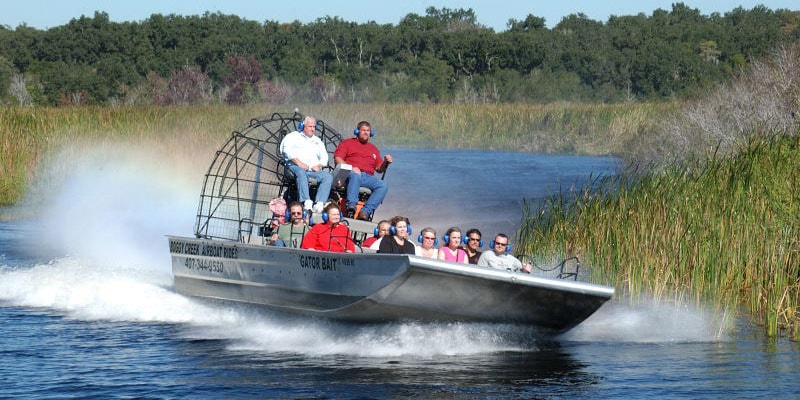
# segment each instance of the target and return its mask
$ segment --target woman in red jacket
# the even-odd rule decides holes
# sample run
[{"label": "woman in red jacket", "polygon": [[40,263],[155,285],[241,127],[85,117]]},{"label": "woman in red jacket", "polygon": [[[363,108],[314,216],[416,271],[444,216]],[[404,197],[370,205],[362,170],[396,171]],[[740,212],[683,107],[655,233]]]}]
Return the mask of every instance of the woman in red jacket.
[{"label": "woman in red jacket", "polygon": [[349,229],[346,225],[340,224],[341,216],[341,211],[335,203],[331,203],[323,209],[323,219],[326,223],[313,225],[303,239],[301,246],[304,249],[310,249],[323,251],[340,252],[355,252],[355,247]]}]

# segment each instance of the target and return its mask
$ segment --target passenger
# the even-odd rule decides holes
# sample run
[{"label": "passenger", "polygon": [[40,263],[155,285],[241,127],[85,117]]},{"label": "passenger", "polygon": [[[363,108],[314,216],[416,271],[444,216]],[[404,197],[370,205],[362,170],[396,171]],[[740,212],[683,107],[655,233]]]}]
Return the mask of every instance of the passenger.
[{"label": "passenger", "polygon": [[457,227],[452,227],[448,229],[444,238],[446,246],[441,247],[438,251],[438,259],[448,261],[467,264],[468,260],[466,252],[460,247],[461,241],[461,230]]},{"label": "passenger", "polygon": [[429,227],[425,227],[427,228],[422,229],[420,235],[418,239],[420,242],[420,246],[416,246],[416,255],[418,256],[430,258],[438,258],[438,251],[434,246],[439,243],[434,229]]},{"label": "passenger", "polygon": [[509,240],[508,236],[502,233],[498,233],[495,238],[490,244],[492,251],[483,252],[478,262],[478,266],[486,266],[498,269],[523,272],[528,273],[532,272],[530,264],[524,264],[514,256],[506,252],[509,246]]},{"label": "passenger", "polygon": [[382,237],[388,234],[390,229],[390,222],[386,220],[381,220],[377,225],[375,229],[376,235],[371,236],[365,239],[362,244],[362,247],[369,248],[375,243],[380,241]]},{"label": "passenger", "polygon": [[481,232],[476,228],[472,228],[466,232],[466,236],[464,238],[464,249],[468,257],[469,264],[477,264],[482,252],[478,250],[483,244],[481,239],[482,237]]},{"label": "passenger", "polygon": [[303,239],[302,244],[302,249],[311,249],[324,251],[341,252],[355,252],[355,247],[351,237],[349,228],[345,224],[340,224],[341,214],[339,207],[334,203],[330,203],[323,210],[322,217],[327,223],[317,224],[313,225]]},{"label": "passenger", "polygon": [[298,248],[302,243],[304,235],[308,232],[309,228],[304,218],[303,205],[300,201],[294,201],[289,204],[289,220],[285,223],[278,226],[272,237],[272,243],[276,246]]},{"label": "passenger", "polygon": [[[322,169],[327,166],[329,160],[328,151],[320,138],[315,135],[316,121],[313,117],[306,116],[302,123],[298,125],[302,132],[294,131],[285,136],[280,145],[280,151],[286,161],[286,165],[296,182],[299,200],[304,203],[304,208],[313,212],[318,213],[322,211],[324,203],[328,200],[333,179],[332,174]],[[308,179],[313,178],[317,180],[318,184],[316,195],[316,204],[310,199]]]},{"label": "passenger", "polygon": [[409,240],[407,240],[409,234],[411,230],[410,222],[408,218],[401,216],[395,216],[390,222],[390,235],[383,237],[379,246],[378,253],[408,254],[415,255],[415,245]]},{"label": "passenger", "polygon": [[[348,176],[346,198],[347,217],[354,217],[361,220],[369,220],[374,212],[383,201],[388,191],[386,182],[373,176],[375,172],[382,173],[393,161],[392,156],[387,154],[382,159],[380,152],[376,146],[369,142],[369,138],[375,136],[368,121],[360,121],[354,133],[356,137],[341,141],[334,153],[335,164],[349,164],[352,168]],[[372,192],[369,198],[356,216],[355,213],[359,198],[360,187],[369,188]]]}]

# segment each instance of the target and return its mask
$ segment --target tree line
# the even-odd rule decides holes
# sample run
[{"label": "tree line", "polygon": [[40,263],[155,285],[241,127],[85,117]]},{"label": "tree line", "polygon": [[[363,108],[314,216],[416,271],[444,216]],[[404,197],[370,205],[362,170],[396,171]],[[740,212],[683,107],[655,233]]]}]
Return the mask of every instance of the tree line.
[{"label": "tree line", "polygon": [[42,31],[22,24],[15,28],[0,26],[0,101],[4,104],[39,105],[110,105],[226,103],[437,102],[483,103],[488,102],[622,102],[684,98],[726,80],[780,44],[800,40],[800,12],[757,7],[707,15],[678,2],[669,10],[657,9],[650,15],[611,16],[606,22],[593,21],[583,14],[568,15],[552,28],[546,28],[544,19],[529,13],[524,19],[509,19],[507,31],[497,32],[480,24],[472,9],[427,8],[425,15],[409,13],[396,24],[356,23],[337,17],[322,17],[311,23],[266,21],[262,23],[220,13],[187,16],[154,14],[143,22],[111,22],[107,13],[99,12],[70,20],[67,24]]}]

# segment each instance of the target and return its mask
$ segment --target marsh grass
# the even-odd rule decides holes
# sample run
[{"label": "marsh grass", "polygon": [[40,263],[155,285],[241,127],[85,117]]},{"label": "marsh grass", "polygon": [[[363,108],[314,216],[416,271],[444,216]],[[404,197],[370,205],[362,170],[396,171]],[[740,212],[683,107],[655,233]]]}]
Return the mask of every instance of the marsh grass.
[{"label": "marsh grass", "polygon": [[559,193],[542,206],[528,206],[520,232],[519,251],[528,254],[557,254],[578,255],[595,271],[595,279],[612,284],[634,301],[643,293],[668,301],[678,299],[715,303],[721,308],[744,306],[770,336],[785,333],[800,339],[800,177],[800,139],[796,135],[754,139],[734,157],[697,162],[688,167],[674,167],[643,174],[632,171],[613,178],[597,179],[593,188],[577,193]]},{"label": "marsh grass", "polygon": [[[651,128],[653,120],[675,107],[671,104],[647,105],[536,105],[514,104],[494,105],[346,104],[299,106],[301,113],[316,116],[346,135],[361,120],[370,120],[378,135],[375,139],[380,146],[398,146],[432,148],[465,148],[556,153],[600,154],[623,154],[631,151],[629,147],[637,135]],[[234,130],[243,128],[253,118],[263,117],[274,112],[292,113],[293,108],[285,105],[258,105],[234,107],[221,105],[176,107],[76,107],[54,108],[1,107],[0,115],[0,205],[16,204],[55,154],[80,153],[86,146],[138,144],[144,143],[161,144],[168,150],[186,154],[196,147],[216,146]]]},{"label": "marsh grass", "polygon": [[390,128],[388,140],[392,144],[425,147],[454,148],[469,148],[547,153],[598,154],[629,154],[635,150],[630,147],[640,134],[654,129],[654,121],[676,108],[674,103],[659,104],[633,104],[611,105],[585,104],[555,104],[543,105],[521,104],[471,105],[446,104],[424,105],[389,105],[383,108],[384,113],[375,113],[374,119],[377,125]]}]

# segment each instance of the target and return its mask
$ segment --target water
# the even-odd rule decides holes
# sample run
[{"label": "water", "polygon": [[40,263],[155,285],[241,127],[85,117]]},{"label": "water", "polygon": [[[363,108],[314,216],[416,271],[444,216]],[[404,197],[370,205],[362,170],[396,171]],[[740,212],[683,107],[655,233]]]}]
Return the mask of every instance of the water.
[{"label": "water", "polygon": [[[372,325],[354,325],[282,315],[260,309],[189,298],[173,293],[165,234],[191,235],[200,178],[173,166],[140,165],[137,158],[118,157],[112,161],[83,160],[48,193],[37,218],[0,223],[0,398],[408,398],[797,398],[800,356],[796,342],[765,340],[741,318],[731,330],[721,317],[704,308],[646,302],[634,308],[624,301],[609,303],[579,327],[556,339],[535,339],[527,328],[510,325],[401,323]],[[561,157],[464,151],[391,150],[396,162],[389,171],[390,196],[378,212],[378,216],[408,215],[417,231],[427,224],[440,231],[448,226],[479,227],[486,237],[498,231],[512,233],[519,221],[521,198],[538,199],[556,190],[584,185],[590,176],[611,172],[618,166],[612,158]]]},{"label": "water", "polygon": [[389,150],[395,160],[386,175],[391,191],[378,213],[381,218],[386,217],[390,218],[396,214],[409,216],[416,233],[426,226],[432,226],[441,237],[449,226],[459,226],[463,231],[476,227],[482,231],[486,244],[498,231],[512,235],[520,222],[523,199],[536,201],[559,191],[582,187],[593,177],[616,170],[620,166],[618,161],[610,157],[540,156],[521,153],[451,150]]}]

